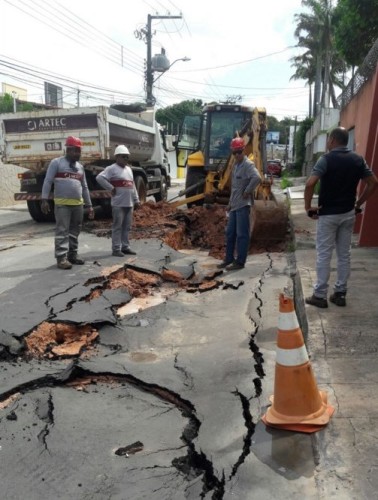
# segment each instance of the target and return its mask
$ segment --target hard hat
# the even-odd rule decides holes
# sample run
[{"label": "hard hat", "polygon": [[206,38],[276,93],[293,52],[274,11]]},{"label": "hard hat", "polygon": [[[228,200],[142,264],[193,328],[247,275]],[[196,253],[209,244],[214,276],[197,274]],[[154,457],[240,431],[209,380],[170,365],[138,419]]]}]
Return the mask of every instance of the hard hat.
[{"label": "hard hat", "polygon": [[244,141],[242,138],[238,137],[233,139],[232,138],[231,144],[230,146],[232,151],[243,150],[245,146]]},{"label": "hard hat", "polygon": [[115,150],[114,154],[117,155],[130,155],[129,151],[127,147],[123,145],[118,145]]},{"label": "hard hat", "polygon": [[82,148],[82,142],[80,138],[70,136],[66,138],[65,146],[70,147],[75,147]]}]

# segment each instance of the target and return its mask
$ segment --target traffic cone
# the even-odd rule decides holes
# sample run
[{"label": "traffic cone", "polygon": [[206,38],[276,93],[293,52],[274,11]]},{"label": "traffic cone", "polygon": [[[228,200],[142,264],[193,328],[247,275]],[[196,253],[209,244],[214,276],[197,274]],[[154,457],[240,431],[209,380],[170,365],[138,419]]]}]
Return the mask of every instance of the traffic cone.
[{"label": "traffic cone", "polygon": [[312,369],[294,308],[293,299],[280,294],[279,301],[279,307],[280,311],[278,325],[277,349],[274,394],[271,398],[272,404],[262,419],[266,425],[283,429],[311,433],[322,429],[328,422],[334,411],[333,407],[327,403],[327,393],[318,390]]}]

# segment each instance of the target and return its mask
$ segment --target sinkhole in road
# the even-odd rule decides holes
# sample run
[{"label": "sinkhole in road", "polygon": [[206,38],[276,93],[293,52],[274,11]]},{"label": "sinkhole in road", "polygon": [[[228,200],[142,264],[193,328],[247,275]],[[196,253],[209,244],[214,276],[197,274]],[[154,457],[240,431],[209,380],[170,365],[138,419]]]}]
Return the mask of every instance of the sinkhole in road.
[{"label": "sinkhole in road", "polygon": [[[88,294],[67,304],[66,311],[70,310],[76,302],[89,303],[99,300],[105,296],[113,312],[115,320],[131,314],[135,314],[146,308],[155,306],[167,300],[167,298],[181,290],[190,293],[203,293],[222,286],[226,288],[241,286],[242,283],[225,283],[219,277],[223,271],[214,270],[203,276],[197,276],[193,270],[192,275],[186,278],[176,270],[162,268],[159,273],[131,268],[129,263],[115,269],[105,270],[102,275],[88,280],[84,285],[89,288]],[[52,318],[41,323],[25,337],[26,357],[51,359],[84,357],[93,356],[96,352],[95,346],[99,338],[99,331],[91,324],[76,324],[72,322],[62,322],[56,321]],[[121,292],[112,298],[106,295],[113,291]]]},{"label": "sinkhole in road", "polygon": [[[149,201],[134,212],[133,226],[130,235],[131,239],[140,239],[157,238],[176,251],[205,250],[211,258],[223,259],[225,250],[226,206],[217,204],[197,206],[184,210],[173,207],[170,203]],[[129,299],[113,304],[112,308],[116,317],[120,318],[126,315],[137,313],[146,308],[155,306],[167,300],[169,296],[183,290],[189,293],[206,292],[222,286],[226,288],[239,285],[225,284],[219,277],[222,272],[210,271],[208,275],[199,277],[194,275],[189,278],[183,276],[175,270],[162,268],[159,273],[149,272],[133,268],[133,264],[129,263],[119,268],[105,270],[105,274],[88,281],[85,285],[91,288],[87,296],[79,300],[90,302],[100,298],[106,290],[126,290],[129,295]],[[93,347],[98,339],[98,331],[89,324],[59,323],[49,319],[37,326],[26,338],[26,354],[33,357],[59,358],[64,357],[75,357],[95,354]],[[111,221],[107,218],[91,221],[86,221],[83,229],[100,237],[111,237]],[[250,253],[258,253],[266,251],[266,247],[251,246]],[[276,247],[271,247],[269,251],[282,251],[282,243]],[[67,311],[72,307],[71,303],[67,305]]]}]

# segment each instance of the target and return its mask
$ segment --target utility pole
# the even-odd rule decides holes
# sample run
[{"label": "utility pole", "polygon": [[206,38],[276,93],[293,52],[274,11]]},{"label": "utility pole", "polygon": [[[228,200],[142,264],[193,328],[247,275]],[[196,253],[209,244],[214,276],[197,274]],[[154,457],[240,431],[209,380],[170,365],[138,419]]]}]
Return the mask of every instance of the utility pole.
[{"label": "utility pole", "polygon": [[151,47],[152,35],[151,26],[152,20],[157,19],[181,19],[183,16],[172,16],[148,15],[147,25],[147,29],[144,33],[146,37],[147,49],[147,58],[146,81],[146,102],[148,107],[154,106],[155,100],[152,93],[153,83],[152,57],[151,51]]},{"label": "utility pole", "polygon": [[17,109],[17,93],[14,91],[12,91],[13,105],[13,112],[16,113]]},{"label": "utility pole", "polygon": [[297,116],[295,116],[294,127],[293,140],[292,157],[293,162],[295,162],[295,142],[297,126]]}]

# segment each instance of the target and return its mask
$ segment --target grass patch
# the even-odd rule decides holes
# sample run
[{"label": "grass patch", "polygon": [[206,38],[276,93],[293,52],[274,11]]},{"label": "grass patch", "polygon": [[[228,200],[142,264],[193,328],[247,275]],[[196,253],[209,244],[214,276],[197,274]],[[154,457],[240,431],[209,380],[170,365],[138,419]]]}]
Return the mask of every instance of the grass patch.
[{"label": "grass patch", "polygon": [[282,176],[280,184],[281,189],[285,189],[288,187],[294,186],[293,185],[293,183],[289,178],[286,172]]}]

